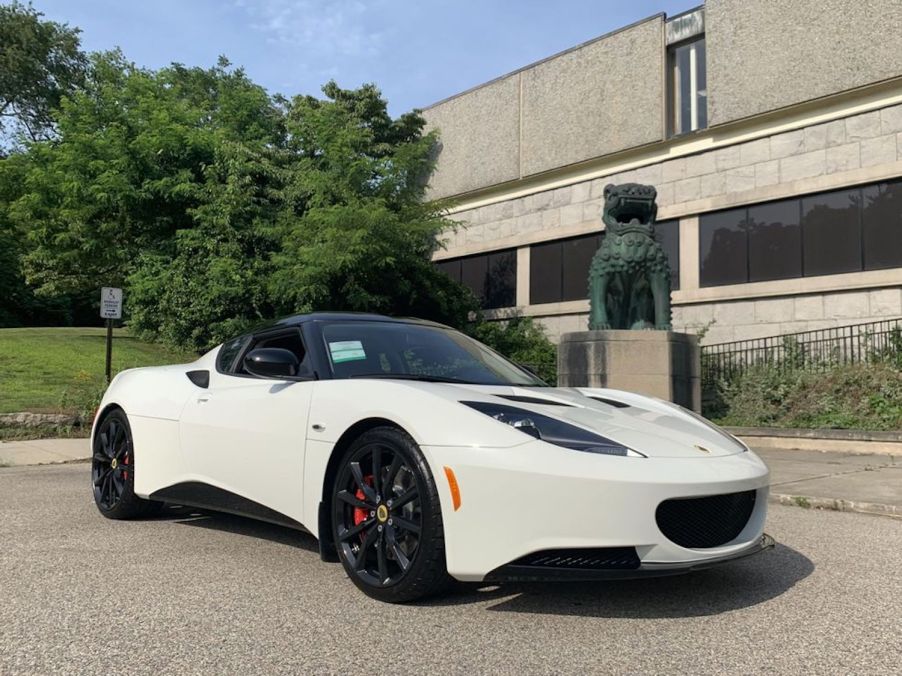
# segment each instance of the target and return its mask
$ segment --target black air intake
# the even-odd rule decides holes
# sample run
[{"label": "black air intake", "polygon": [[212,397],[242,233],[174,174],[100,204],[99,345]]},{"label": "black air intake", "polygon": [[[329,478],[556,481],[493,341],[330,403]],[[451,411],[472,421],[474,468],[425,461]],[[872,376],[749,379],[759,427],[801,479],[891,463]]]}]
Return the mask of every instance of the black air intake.
[{"label": "black air intake", "polygon": [[636,569],[641,565],[634,547],[611,547],[609,548],[579,548],[544,550],[524,556],[514,561],[509,565],[537,568],[566,570],[623,570]]},{"label": "black air intake", "polygon": [[756,490],[736,493],[692,498],[673,499],[662,502],[656,510],[656,522],[662,533],[671,541],[683,547],[697,549],[717,547],[734,540],[746,526],[754,508],[756,497]]}]

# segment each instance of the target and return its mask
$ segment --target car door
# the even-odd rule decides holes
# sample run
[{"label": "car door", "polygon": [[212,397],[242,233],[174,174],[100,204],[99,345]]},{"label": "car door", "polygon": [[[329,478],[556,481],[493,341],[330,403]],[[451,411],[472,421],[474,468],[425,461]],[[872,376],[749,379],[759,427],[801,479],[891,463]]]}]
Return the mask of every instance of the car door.
[{"label": "car door", "polygon": [[[189,470],[195,479],[264,506],[302,523],[304,448],[307,422],[314,383],[304,375],[308,358],[299,327],[278,328],[238,339],[222,347],[216,370],[211,373],[208,387],[197,392],[186,404],[180,420],[181,443]],[[301,363],[301,376],[290,379],[254,377],[243,368],[243,355],[258,347],[280,347],[294,352]]]}]

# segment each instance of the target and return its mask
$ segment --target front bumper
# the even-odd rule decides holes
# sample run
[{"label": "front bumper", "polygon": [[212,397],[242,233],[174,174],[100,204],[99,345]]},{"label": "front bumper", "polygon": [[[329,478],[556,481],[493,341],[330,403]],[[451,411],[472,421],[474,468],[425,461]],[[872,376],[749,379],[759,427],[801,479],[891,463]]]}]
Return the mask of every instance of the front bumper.
[{"label": "front bumper", "polygon": [[[466,581],[493,579],[608,579],[678,574],[757,553],[773,544],[771,538],[763,538],[769,478],[767,468],[752,451],[717,457],[681,458],[630,458],[598,455],[565,449],[537,440],[512,448],[422,446],[439,489],[444,528],[447,569],[454,578]],[[735,538],[719,546],[693,549],[678,545],[663,534],[656,521],[656,509],[665,500],[736,493],[755,490],[755,505],[745,526]],[[548,550],[599,549],[634,550],[638,565],[610,569],[580,570],[510,570],[523,557]],[[460,505],[456,510],[444,470],[445,466],[453,470],[459,487]]]},{"label": "front bumper", "polygon": [[548,564],[542,565],[526,565],[516,562],[502,566],[488,573],[483,580],[495,582],[524,581],[592,581],[636,579],[679,575],[712,567],[754,555],[774,547],[776,541],[766,533],[745,548],[737,552],[719,557],[712,557],[694,561],[686,561],[675,563],[639,563],[637,568],[582,568],[578,566]]}]

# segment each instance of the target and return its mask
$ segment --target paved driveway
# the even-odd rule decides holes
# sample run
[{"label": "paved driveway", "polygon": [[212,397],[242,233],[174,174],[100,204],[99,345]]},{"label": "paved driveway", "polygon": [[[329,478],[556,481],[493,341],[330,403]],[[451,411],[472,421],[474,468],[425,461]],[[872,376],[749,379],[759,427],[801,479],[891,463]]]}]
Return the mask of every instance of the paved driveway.
[{"label": "paved driveway", "polygon": [[366,599],[347,581],[338,565],[320,563],[312,537],[234,517],[175,514],[144,522],[111,522],[96,514],[88,490],[88,464],[0,469],[0,673],[268,673],[344,671],[364,674],[447,672],[740,672],[899,673],[902,632],[902,519],[771,506],[768,530],[781,543],[775,551],[687,577],[590,585],[463,587],[447,599],[415,606],[389,606]]}]

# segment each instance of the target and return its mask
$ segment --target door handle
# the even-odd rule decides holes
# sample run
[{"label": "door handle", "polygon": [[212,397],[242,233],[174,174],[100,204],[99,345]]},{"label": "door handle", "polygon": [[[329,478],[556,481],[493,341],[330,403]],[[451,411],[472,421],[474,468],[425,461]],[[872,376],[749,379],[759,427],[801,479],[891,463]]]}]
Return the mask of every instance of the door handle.
[{"label": "door handle", "polygon": [[203,395],[198,396],[197,401],[198,404],[206,403],[210,400],[211,396],[207,394],[203,394]]}]

